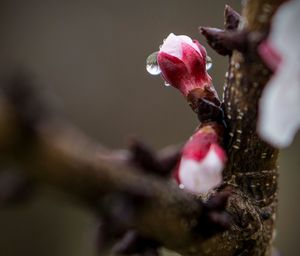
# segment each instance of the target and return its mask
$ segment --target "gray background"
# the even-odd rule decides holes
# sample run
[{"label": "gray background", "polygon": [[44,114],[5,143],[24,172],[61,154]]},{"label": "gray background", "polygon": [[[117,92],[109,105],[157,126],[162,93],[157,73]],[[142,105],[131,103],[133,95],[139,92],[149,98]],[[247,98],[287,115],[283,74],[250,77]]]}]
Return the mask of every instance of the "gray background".
[{"label": "gray background", "polygon": [[[148,75],[145,70],[145,58],[152,52],[157,50],[158,46],[169,33],[185,34],[203,41],[197,31],[198,25],[207,25],[221,27],[223,23],[223,9],[226,2],[240,11],[240,1],[163,0],[141,1],[143,0],[53,1],[32,0],[22,1],[7,0],[0,3],[0,66],[2,71],[10,67],[25,67],[34,73],[42,83],[51,88],[59,98],[59,104],[65,116],[88,134],[111,148],[125,147],[127,135],[136,135],[157,149],[166,145],[183,141],[191,134],[197,123],[196,118],[178,92],[164,86],[161,78]],[[11,256],[27,255],[64,256],[95,255],[94,238],[96,220],[86,212],[73,206],[66,198],[57,192],[46,189],[38,193],[32,203],[0,210],[0,255]],[[280,201],[277,242],[278,246],[285,255],[300,255],[299,234],[299,215],[300,209],[297,199],[300,195],[298,166],[300,162],[298,155],[300,141],[299,137],[290,148],[282,151],[280,162]],[[208,53],[213,59],[214,64],[210,73],[218,90],[222,87],[228,59],[217,56],[208,47]]]}]

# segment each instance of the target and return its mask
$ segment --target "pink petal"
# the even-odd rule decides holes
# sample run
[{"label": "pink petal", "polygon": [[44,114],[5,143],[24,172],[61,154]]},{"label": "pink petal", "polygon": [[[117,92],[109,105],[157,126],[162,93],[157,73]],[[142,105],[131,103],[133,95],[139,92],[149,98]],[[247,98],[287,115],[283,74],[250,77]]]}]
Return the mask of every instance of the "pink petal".
[{"label": "pink petal", "polygon": [[200,129],[193,135],[185,145],[183,149],[183,156],[187,158],[196,160],[197,161],[203,160],[204,158],[207,154],[212,144],[217,144],[219,139],[218,135],[214,129],[212,129],[208,130],[208,129],[204,130]]},{"label": "pink petal", "polygon": [[280,64],[282,60],[282,59],[279,53],[272,46],[270,42],[264,41],[259,46],[258,51],[260,55],[271,70],[276,71]]},{"label": "pink petal", "polygon": [[161,71],[163,78],[170,84],[176,88],[180,90],[181,90],[181,86],[185,84],[184,80],[185,81],[189,79],[188,74],[189,74],[184,62],[178,58],[172,55],[168,54],[164,52],[160,52],[157,57],[157,61]]},{"label": "pink petal", "polygon": [[206,70],[206,56],[205,58],[198,52],[188,44],[182,43],[182,50],[183,54],[182,59],[183,61],[186,65],[192,79],[191,84],[188,89],[187,87],[187,91],[190,91],[201,86],[204,86],[205,84],[209,84],[211,83],[211,79]]}]

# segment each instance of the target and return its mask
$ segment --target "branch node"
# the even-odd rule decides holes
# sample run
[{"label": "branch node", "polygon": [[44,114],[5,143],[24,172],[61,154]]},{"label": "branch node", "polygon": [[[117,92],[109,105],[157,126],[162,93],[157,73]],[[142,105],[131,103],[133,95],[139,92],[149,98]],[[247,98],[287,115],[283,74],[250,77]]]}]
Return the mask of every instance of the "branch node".
[{"label": "branch node", "polygon": [[210,237],[220,232],[226,231],[230,226],[232,220],[230,216],[226,211],[226,207],[228,202],[229,196],[231,195],[230,191],[225,191],[217,194],[210,198],[207,203],[202,206],[204,207],[203,212],[204,216],[202,216],[201,220],[196,227],[195,230],[201,230],[202,235],[205,237]]}]

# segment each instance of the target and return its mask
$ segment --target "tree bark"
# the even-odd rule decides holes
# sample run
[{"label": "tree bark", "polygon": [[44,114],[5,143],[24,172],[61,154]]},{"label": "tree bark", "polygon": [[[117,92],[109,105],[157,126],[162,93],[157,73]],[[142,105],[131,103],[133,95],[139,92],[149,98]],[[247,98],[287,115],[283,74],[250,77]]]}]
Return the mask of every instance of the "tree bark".
[{"label": "tree bark", "polygon": [[[204,255],[271,255],[271,249],[275,227],[276,212],[277,208],[278,170],[277,162],[278,150],[272,147],[260,139],[256,132],[259,99],[263,90],[271,75],[270,70],[263,64],[256,51],[257,47],[256,39],[263,36],[264,38],[269,29],[271,18],[277,9],[284,1],[262,0],[249,0],[244,4],[242,20],[237,32],[246,35],[246,41],[241,40],[240,44],[247,44],[237,47],[240,50],[233,50],[224,87],[224,108],[228,129],[226,145],[228,149],[229,163],[224,173],[225,177],[225,183],[235,188],[240,197],[235,205],[229,204],[228,209],[234,217],[235,222],[230,230],[214,238],[203,245]],[[245,205],[250,207],[246,210]]]}]

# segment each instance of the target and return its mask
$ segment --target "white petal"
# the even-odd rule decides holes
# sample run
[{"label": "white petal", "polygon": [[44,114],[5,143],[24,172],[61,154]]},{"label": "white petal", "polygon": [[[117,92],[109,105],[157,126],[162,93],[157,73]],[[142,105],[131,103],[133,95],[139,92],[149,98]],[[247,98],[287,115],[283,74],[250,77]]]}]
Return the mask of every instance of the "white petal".
[{"label": "white petal", "polygon": [[163,44],[160,49],[160,52],[164,52],[176,57],[180,59],[182,59],[182,43],[185,43],[190,45],[191,46],[200,53],[200,51],[197,45],[198,44],[195,44],[191,38],[185,35],[181,35],[177,36],[175,34],[171,33],[165,40]]},{"label": "white petal", "polygon": [[272,22],[272,29],[270,34],[269,41],[271,41],[273,47],[281,54],[283,58],[287,58],[297,60],[300,62],[300,38],[299,34],[300,30],[299,31],[300,25],[300,0],[293,0],[283,4],[277,12]]},{"label": "white petal", "polygon": [[278,53],[281,59],[281,63],[263,93],[260,104],[260,115],[258,125],[258,132],[268,142],[277,147],[284,147],[289,145],[292,141],[295,134],[300,127],[300,39],[299,33],[300,21],[300,0],[290,0],[279,8],[273,19],[271,32],[268,41],[271,45]]},{"label": "white petal", "polygon": [[262,138],[277,147],[284,147],[289,145],[292,141],[295,134],[300,127],[300,67],[294,63],[287,63],[283,62],[279,70],[273,76],[264,91],[260,103],[260,107],[258,127],[258,131]]},{"label": "white petal", "polygon": [[180,182],[184,185],[184,188],[191,192],[195,194],[205,193],[214,188],[218,186],[222,181],[222,171],[224,167],[224,163],[215,150],[215,149],[211,148],[204,159],[200,162],[195,160],[182,157],[179,169],[179,178]]}]

